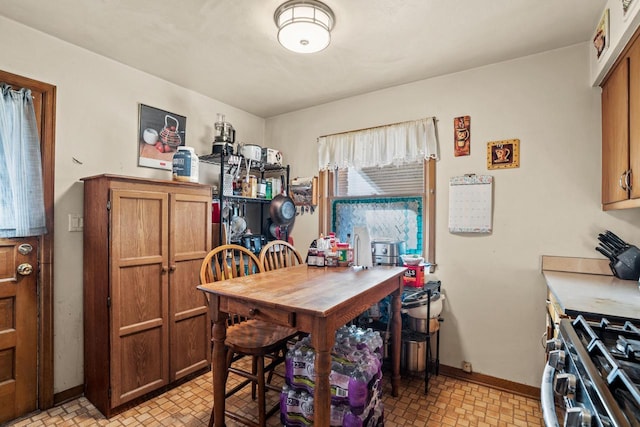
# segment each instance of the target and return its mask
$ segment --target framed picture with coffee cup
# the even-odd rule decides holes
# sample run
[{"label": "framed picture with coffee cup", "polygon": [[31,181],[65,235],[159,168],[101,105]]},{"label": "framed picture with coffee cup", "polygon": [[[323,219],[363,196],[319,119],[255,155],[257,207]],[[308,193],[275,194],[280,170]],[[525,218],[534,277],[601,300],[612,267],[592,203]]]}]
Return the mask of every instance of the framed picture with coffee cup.
[{"label": "framed picture with coffee cup", "polygon": [[139,104],[139,128],[137,141],[138,147],[138,166],[148,167],[168,170],[172,171],[173,156],[179,146],[185,145],[186,129],[186,117],[160,109],[148,106],[143,104]]},{"label": "framed picture with coffee cup", "polygon": [[454,157],[462,156],[466,156],[470,155],[470,116],[463,116],[454,118]]},{"label": "framed picture with coffee cup", "polygon": [[487,145],[487,169],[498,169],[515,168],[519,167],[520,158],[519,153],[519,139],[512,139],[508,140],[505,140],[489,142]]}]

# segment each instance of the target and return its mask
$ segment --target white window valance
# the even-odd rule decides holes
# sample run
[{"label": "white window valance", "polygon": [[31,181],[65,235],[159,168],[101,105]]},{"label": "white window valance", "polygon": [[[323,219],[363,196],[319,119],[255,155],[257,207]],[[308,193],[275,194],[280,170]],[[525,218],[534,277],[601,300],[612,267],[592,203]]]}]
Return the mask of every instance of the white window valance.
[{"label": "white window valance", "polygon": [[359,169],[367,167],[378,167],[419,162],[429,158],[438,159],[438,147],[435,129],[435,118],[431,117],[422,119],[355,131],[319,137],[319,170],[353,167]]}]

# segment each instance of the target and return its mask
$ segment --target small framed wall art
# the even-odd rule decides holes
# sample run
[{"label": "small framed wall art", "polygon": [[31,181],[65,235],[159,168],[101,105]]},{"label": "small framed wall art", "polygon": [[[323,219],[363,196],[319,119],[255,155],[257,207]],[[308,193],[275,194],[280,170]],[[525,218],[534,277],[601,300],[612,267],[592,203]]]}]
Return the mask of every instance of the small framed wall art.
[{"label": "small framed wall art", "polygon": [[173,156],[179,146],[185,145],[185,139],[186,117],[145,105],[139,104],[139,129],[137,141],[138,147],[138,165],[140,166],[161,169],[172,170],[172,164]]},{"label": "small framed wall art", "polygon": [[454,118],[454,157],[462,156],[466,156],[470,155],[470,116],[463,116]]},{"label": "small framed wall art", "polygon": [[487,143],[487,169],[496,169],[515,168],[519,167],[520,158],[519,153],[519,139],[511,139],[509,140],[495,141]]},{"label": "small framed wall art", "polygon": [[599,23],[594,36],[593,41],[594,47],[596,50],[596,55],[599,60],[607,49],[608,49],[610,36],[609,33],[609,9],[607,8],[604,12]]}]

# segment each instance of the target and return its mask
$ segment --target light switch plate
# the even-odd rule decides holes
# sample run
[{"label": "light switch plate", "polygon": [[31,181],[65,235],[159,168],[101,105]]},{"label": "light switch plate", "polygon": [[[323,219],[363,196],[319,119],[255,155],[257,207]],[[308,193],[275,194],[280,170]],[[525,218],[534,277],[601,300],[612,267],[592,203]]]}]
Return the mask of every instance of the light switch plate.
[{"label": "light switch plate", "polygon": [[83,230],[83,218],[81,214],[69,214],[68,217],[69,224],[68,229],[71,232],[82,232]]}]

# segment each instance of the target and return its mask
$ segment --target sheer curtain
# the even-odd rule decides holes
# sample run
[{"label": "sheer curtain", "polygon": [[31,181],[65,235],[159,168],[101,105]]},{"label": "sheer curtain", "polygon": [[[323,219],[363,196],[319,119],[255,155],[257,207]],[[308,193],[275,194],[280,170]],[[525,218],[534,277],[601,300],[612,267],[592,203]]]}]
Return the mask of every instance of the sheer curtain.
[{"label": "sheer curtain", "polygon": [[40,146],[34,109],[30,90],[26,89],[14,90],[4,83],[0,83],[0,237],[5,238],[36,236],[46,233]]},{"label": "sheer curtain", "polygon": [[433,117],[356,131],[324,136],[319,138],[319,170],[354,167],[358,169],[369,167],[378,167],[419,162],[429,158],[438,159],[438,148],[435,129],[435,121]]}]

